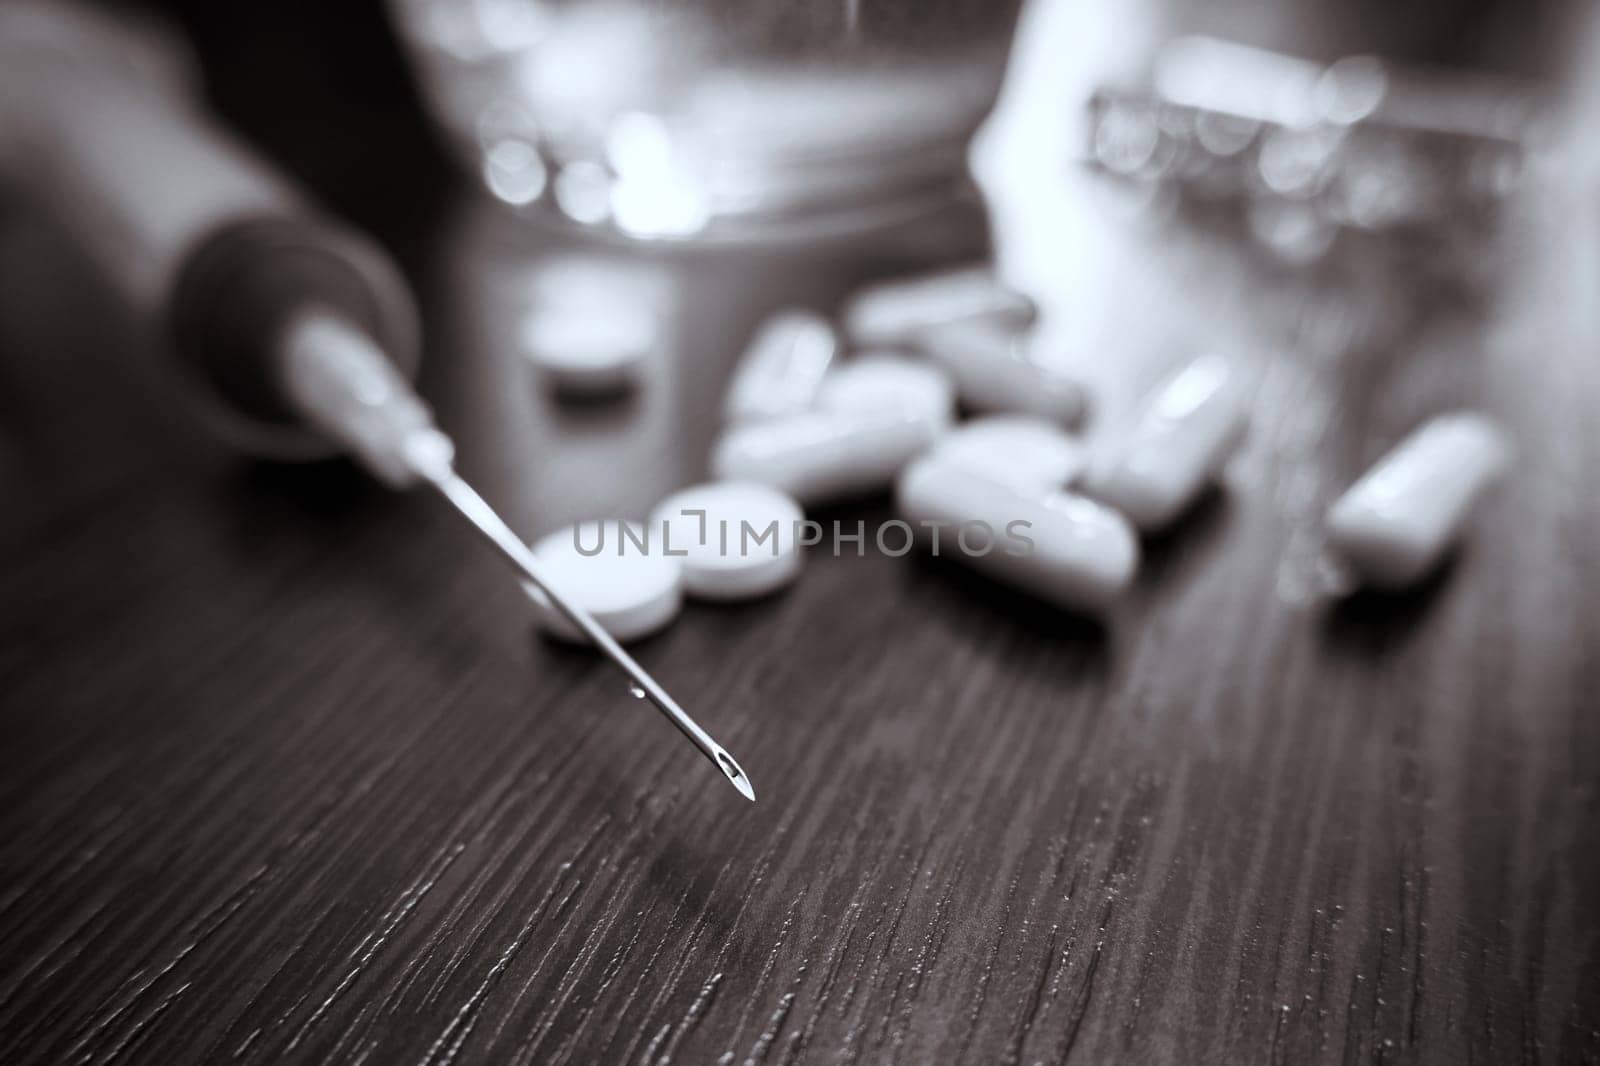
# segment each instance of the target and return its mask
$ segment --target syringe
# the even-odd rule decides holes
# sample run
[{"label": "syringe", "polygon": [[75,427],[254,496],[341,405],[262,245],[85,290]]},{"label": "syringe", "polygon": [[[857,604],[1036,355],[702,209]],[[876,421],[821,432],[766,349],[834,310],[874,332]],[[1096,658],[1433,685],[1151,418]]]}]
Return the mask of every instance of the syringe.
[{"label": "syringe", "polygon": [[74,233],[133,308],[165,318],[174,351],[212,424],[235,444],[255,454],[286,459],[312,458],[343,449],[392,488],[430,485],[627,676],[634,691],[647,697],[748,799],[755,797],[744,770],[583,608],[551,583],[526,545],[453,467],[453,446],[409,383],[419,351],[415,305],[400,275],[378,248],[317,216],[285,180],[196,107],[183,53],[168,36],[70,3],[20,2],[0,6],[0,174],[15,179]]}]

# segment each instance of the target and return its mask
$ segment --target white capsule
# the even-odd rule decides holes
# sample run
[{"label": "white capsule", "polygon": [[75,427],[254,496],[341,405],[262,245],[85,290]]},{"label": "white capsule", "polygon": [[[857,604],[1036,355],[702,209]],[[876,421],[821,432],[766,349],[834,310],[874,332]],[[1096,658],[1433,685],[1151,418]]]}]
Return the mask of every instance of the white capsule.
[{"label": "white capsule", "polygon": [[1038,361],[1029,353],[1030,338],[990,321],[966,321],[927,332],[918,341],[931,360],[951,376],[962,404],[975,413],[1016,413],[1043,417],[1069,427],[1080,423],[1088,411],[1088,395],[1080,381]]},{"label": "white capsule", "polygon": [[660,547],[681,560],[685,593],[702,599],[720,601],[746,600],[766,595],[791,583],[799,573],[802,558],[797,540],[802,511],[793,499],[766,485],[750,482],[715,482],[695,486],[679,491],[661,502],[652,514],[651,526],[661,537]]},{"label": "white capsule", "polygon": [[1038,314],[1034,302],[1025,295],[1000,283],[987,266],[973,266],[917,277],[880,283],[861,290],[848,302],[842,316],[847,336],[858,346],[889,346],[913,342],[925,331],[969,319],[993,319],[1018,328],[1032,323]]},{"label": "white capsule", "polygon": [[1415,581],[1433,569],[1459,536],[1470,507],[1509,467],[1512,449],[1507,435],[1496,423],[1478,413],[1462,412],[1436,417],[1411,434],[1367,472],[1330,508],[1327,517],[1327,539],[1334,552],[1359,578],[1377,587],[1398,587]]},{"label": "white capsule", "polygon": [[[610,635],[623,642],[639,639],[665,627],[678,615],[681,605],[682,569],[679,559],[662,553],[647,529],[639,523],[592,519],[547,535],[533,546],[533,552],[554,589],[589,612]],[[523,586],[535,603],[540,626],[553,637],[581,643],[587,640],[531,583]]]},{"label": "white capsule", "polygon": [[1084,481],[1086,491],[1124,513],[1143,531],[1156,531],[1170,524],[1214,482],[1247,433],[1250,401],[1237,373],[1220,357],[1203,355],[1166,380],[1144,402],[1129,431],[1109,444],[1093,461]]},{"label": "white capsule", "polygon": [[930,456],[1031,494],[1063,489],[1086,468],[1088,452],[1081,441],[1063,432],[1055,422],[1030,416],[1013,415],[984,417],[961,424],[939,438],[930,452]]},{"label": "white capsule", "polygon": [[947,374],[931,364],[892,354],[860,355],[838,366],[827,375],[816,395],[816,405],[819,410],[843,414],[875,414],[887,411],[898,411],[940,427],[948,425],[954,417],[954,388]]},{"label": "white capsule", "polygon": [[946,556],[1058,606],[1082,609],[1105,608],[1126,590],[1136,571],[1139,555],[1138,541],[1130,525],[1116,512],[1088,498],[1065,492],[1026,492],[929,455],[912,463],[898,479],[897,502],[901,515],[940,556]]},{"label": "white capsule", "polygon": [[644,366],[656,340],[656,323],[650,312],[638,308],[552,305],[533,309],[523,323],[523,341],[526,355],[556,391],[577,396],[597,396],[623,391],[635,386],[643,375]]},{"label": "white capsule", "polygon": [[894,411],[872,416],[809,412],[782,419],[740,425],[729,428],[714,447],[711,464],[714,477],[723,480],[755,481],[777,488],[807,506],[886,490],[904,465],[927,448],[938,432],[938,426]]},{"label": "white capsule", "polygon": [[761,324],[732,373],[724,403],[724,417],[731,422],[780,417],[799,413],[810,408],[838,350],[838,340],[829,321],[810,311],[779,312]]}]

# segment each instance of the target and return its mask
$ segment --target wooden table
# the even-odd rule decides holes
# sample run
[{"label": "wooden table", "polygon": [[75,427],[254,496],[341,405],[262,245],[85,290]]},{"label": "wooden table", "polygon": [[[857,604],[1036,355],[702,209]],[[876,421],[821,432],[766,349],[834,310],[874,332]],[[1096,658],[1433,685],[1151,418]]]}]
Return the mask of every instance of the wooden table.
[{"label": "wooden table", "polygon": [[[1046,300],[1053,345],[1101,385],[1103,426],[1162,368],[1199,344],[1223,344],[1259,376],[1254,432],[1222,490],[1148,552],[1134,595],[1102,622],[1061,615],[931,560],[814,552],[792,591],[746,607],[695,607],[636,654],[746,765],[760,796],[751,808],[592,656],[536,638],[524,596],[495,561],[428,499],[388,496],[348,469],[241,467],[168,418],[142,370],[151,342],[94,294],[48,235],[13,219],[0,260],[0,851],[0,1062],[438,1063],[1593,1062],[1600,1058],[1600,544],[1596,215],[1585,199],[1541,185],[1518,217],[1491,299],[1368,279],[1360,299],[1422,310],[1368,342],[1343,329],[1345,301],[1173,231],[1116,220],[1056,172],[997,215],[1003,262]],[[667,342],[644,390],[623,405],[560,406],[537,386],[515,348],[528,271],[571,248],[518,230],[485,206],[450,198],[383,235],[405,248],[431,320],[427,389],[461,439],[465,468],[529,535],[588,514],[635,514],[704,471],[723,374],[762,311],[792,301],[830,304],[864,275],[976,246],[968,221],[947,218],[922,250],[735,252],[622,265],[661,305]],[[1469,550],[1416,594],[1333,603],[1314,592],[1321,509],[1365,465],[1423,416],[1465,403],[1504,418],[1522,450],[1516,477],[1473,518]],[[893,517],[886,501],[824,511],[849,527]]]}]

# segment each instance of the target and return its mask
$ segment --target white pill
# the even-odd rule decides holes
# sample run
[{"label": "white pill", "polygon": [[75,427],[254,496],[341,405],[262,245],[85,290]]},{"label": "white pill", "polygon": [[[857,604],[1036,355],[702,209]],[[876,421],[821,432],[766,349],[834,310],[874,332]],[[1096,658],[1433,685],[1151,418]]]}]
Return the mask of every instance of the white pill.
[{"label": "white pill", "polygon": [[1156,531],[1170,524],[1215,481],[1248,432],[1249,399],[1238,375],[1224,358],[1203,355],[1166,380],[1143,403],[1128,432],[1114,439],[1093,461],[1085,479],[1086,491],[1124,513],[1143,531]]},{"label": "white pill", "polygon": [[810,409],[824,378],[838,353],[838,340],[831,325],[821,316],[809,311],[785,311],[770,317],[760,326],[733,371],[724,402],[724,416],[730,422],[781,417]]},{"label": "white pill", "polygon": [[885,411],[898,411],[941,427],[948,425],[954,417],[955,398],[952,382],[942,370],[927,363],[892,354],[860,355],[838,366],[827,375],[816,395],[816,406],[821,410],[846,414],[873,414]]},{"label": "white pill", "polygon": [[[677,616],[681,606],[682,570],[679,558],[663,554],[645,526],[632,522],[590,520],[545,536],[533,546],[533,552],[554,589],[590,613],[618,641],[631,641],[661,630]],[[581,632],[533,586],[523,585],[537,607],[539,624],[549,635],[575,642],[587,642]]]},{"label": "white pill", "polygon": [[1029,493],[929,455],[912,463],[898,479],[897,502],[902,518],[915,526],[919,537],[937,552],[1058,606],[1091,609],[1106,607],[1127,589],[1137,568],[1139,550],[1136,535],[1123,516],[1093,500],[1067,492]]},{"label": "white pill", "polygon": [[807,506],[882,491],[890,487],[902,467],[931,444],[939,429],[925,420],[893,411],[877,415],[848,415],[818,411],[765,422],[747,423],[729,428],[714,447],[711,466],[714,476],[721,480],[757,481],[781,490]]},{"label": "white pill", "polygon": [[656,339],[655,319],[648,311],[624,307],[574,306],[539,306],[530,312],[523,325],[523,345],[528,358],[558,392],[590,396],[623,391],[637,384]]},{"label": "white pill", "polygon": [[1352,568],[1358,578],[1378,587],[1396,587],[1410,583],[1429,573],[1458,538],[1470,507],[1509,467],[1512,450],[1507,434],[1491,420],[1475,413],[1463,412],[1437,417],[1411,434],[1359,479],[1327,512],[1327,538],[1336,555]]},{"label": "white pill", "polygon": [[1072,426],[1082,421],[1089,407],[1087,392],[1079,381],[1034,359],[1030,351],[1030,338],[991,321],[968,321],[927,332],[920,337],[920,345],[934,363],[950,374],[962,404],[972,412],[1029,414]]},{"label": "white pill", "polygon": [[879,283],[859,291],[847,304],[842,316],[846,333],[857,346],[892,345],[913,342],[925,331],[969,319],[992,319],[1017,327],[1030,325],[1038,315],[1034,302],[1025,295],[1000,283],[987,266],[972,266],[918,277]]},{"label": "white pill", "polygon": [[1030,416],[989,416],[964,423],[939,438],[930,452],[933,457],[1026,492],[1040,493],[1064,488],[1085,470],[1089,453],[1081,441],[1064,433],[1055,422]]},{"label": "white pill", "polygon": [[795,500],[772,488],[755,482],[727,482],[707,483],[685,489],[663,500],[652,513],[651,526],[661,538],[661,548],[674,554],[682,564],[684,588],[689,595],[707,600],[730,601],[757,598],[787,586],[798,575],[802,558],[797,541],[802,512]]}]

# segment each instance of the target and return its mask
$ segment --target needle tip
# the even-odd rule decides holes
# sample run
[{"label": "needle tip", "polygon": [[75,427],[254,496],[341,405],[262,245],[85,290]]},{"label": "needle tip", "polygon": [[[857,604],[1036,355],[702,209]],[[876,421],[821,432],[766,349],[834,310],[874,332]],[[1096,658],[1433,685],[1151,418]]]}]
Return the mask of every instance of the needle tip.
[{"label": "needle tip", "polygon": [[748,777],[733,757],[719,746],[716,751],[716,761],[727,777],[746,799],[755,802],[755,795]]}]

